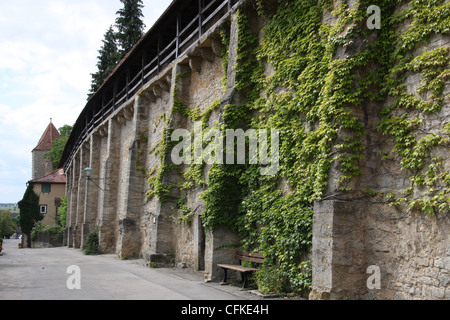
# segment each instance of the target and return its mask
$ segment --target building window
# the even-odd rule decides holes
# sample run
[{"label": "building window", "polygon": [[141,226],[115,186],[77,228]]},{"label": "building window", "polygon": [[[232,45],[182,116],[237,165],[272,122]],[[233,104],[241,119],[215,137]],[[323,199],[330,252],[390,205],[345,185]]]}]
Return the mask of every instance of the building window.
[{"label": "building window", "polygon": [[43,184],[42,185],[42,193],[50,193],[51,191],[51,184],[45,183]]},{"label": "building window", "polygon": [[40,205],[40,213],[43,214],[47,214],[47,205]]}]

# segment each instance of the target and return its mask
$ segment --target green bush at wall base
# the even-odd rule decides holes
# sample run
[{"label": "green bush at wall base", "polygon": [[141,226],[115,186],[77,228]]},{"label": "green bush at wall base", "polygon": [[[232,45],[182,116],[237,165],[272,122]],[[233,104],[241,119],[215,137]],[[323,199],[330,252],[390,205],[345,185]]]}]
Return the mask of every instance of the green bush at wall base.
[{"label": "green bush at wall base", "polygon": [[96,255],[100,254],[99,245],[99,239],[98,232],[94,231],[89,234],[83,246],[83,253],[86,255]]}]

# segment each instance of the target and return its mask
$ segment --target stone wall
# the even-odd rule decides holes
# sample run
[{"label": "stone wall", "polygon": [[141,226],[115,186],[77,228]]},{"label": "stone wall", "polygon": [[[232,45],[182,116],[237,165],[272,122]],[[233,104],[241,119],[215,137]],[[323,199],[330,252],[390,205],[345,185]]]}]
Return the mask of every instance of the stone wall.
[{"label": "stone wall", "polygon": [[[334,181],[339,177],[339,170],[335,168],[331,169],[330,181],[327,192],[331,196],[326,200],[316,202],[314,209],[313,248],[313,289],[311,299],[449,299],[450,265],[450,244],[449,240],[450,220],[448,209],[442,212],[435,211],[429,214],[407,205],[391,205],[384,195],[392,192],[397,197],[405,196],[401,192],[411,186],[411,176],[419,173],[419,169],[413,173],[400,167],[401,156],[384,159],[380,156],[382,150],[392,150],[394,144],[376,128],[381,119],[380,113],[384,108],[393,104],[395,97],[388,97],[386,101],[363,103],[361,110],[354,112],[364,125],[365,133],[363,137],[365,148],[364,158],[359,164],[362,172],[351,181],[352,192],[342,192]],[[442,94],[445,98],[441,109],[434,113],[423,113],[418,110],[408,110],[408,118],[419,117],[424,121],[414,135],[419,138],[432,133],[442,133],[446,124],[450,121],[449,81],[447,80]],[[436,48],[448,48],[450,44],[449,35],[433,35],[427,42],[423,42],[413,51],[413,58]],[[431,96],[418,94],[418,88],[425,82],[420,72],[407,72],[404,84],[406,92],[420,99],[429,100]],[[431,154],[442,158],[444,165],[443,172],[449,169],[448,163],[449,159],[448,146],[442,147],[432,147]],[[407,31],[412,20],[408,18],[405,23],[398,25],[396,31],[401,34]],[[348,50],[343,48],[337,51],[337,58],[354,54],[358,49]],[[379,289],[371,286],[374,276],[374,267],[380,272]],[[403,3],[396,8],[396,13],[411,6]],[[420,190],[415,190],[413,196],[420,197]],[[375,190],[375,194],[369,195],[367,190]],[[352,39],[354,43],[360,43],[360,39]],[[432,161],[430,156],[427,160],[427,166]],[[334,23],[330,14],[328,21]]]},{"label": "stone wall", "polygon": [[[227,255],[223,255],[222,260],[218,261],[213,245],[214,234],[207,235],[201,222],[202,204],[200,197],[202,186],[186,191],[173,187],[170,194],[178,198],[183,191],[188,205],[195,209],[190,223],[179,222],[180,214],[176,200],[161,201],[157,196],[147,197],[149,177],[156,176],[161,165],[170,163],[170,159],[162,159],[159,148],[166,138],[164,133],[168,125],[193,130],[193,121],[172,110],[175,95],[190,109],[199,108],[201,113],[214,102],[222,98],[224,91],[222,84],[223,73],[220,52],[214,52],[212,47],[219,37],[218,30],[224,26],[229,27],[230,16],[226,16],[222,21],[199,40],[198,46],[170,65],[99,126],[80,148],[66,173],[68,178],[67,193],[69,198],[68,219],[65,244],[71,247],[80,248],[88,233],[98,228],[101,252],[114,253],[123,258],[143,257],[149,264],[164,265],[177,263],[198,270],[207,270],[211,278],[216,263],[228,261]],[[176,185],[181,179],[180,175],[168,173],[161,176],[165,183]],[[88,182],[84,176],[85,167],[92,167],[95,175]],[[216,110],[210,117],[212,123],[218,120],[219,114]],[[216,247],[226,244],[228,240],[219,241],[219,236]]]},{"label": "stone wall", "polygon": [[[218,279],[221,275],[217,263],[233,263],[236,249],[231,245],[239,242],[239,235],[223,227],[213,231],[204,229],[201,219],[204,202],[199,198],[206,185],[195,185],[189,189],[180,187],[186,167],[172,168],[171,160],[162,153],[161,149],[168,140],[167,133],[176,128],[192,131],[194,127],[193,119],[175,108],[179,102],[188,110],[198,109],[201,113],[219,100],[221,105],[212,112],[208,120],[210,126],[219,121],[224,105],[242,103],[242,99],[234,88],[237,42],[236,8],[250,4],[248,11],[254,30],[262,40],[261,27],[265,19],[258,17],[251,1],[243,1],[220,21],[198,41],[197,46],[171,64],[113,113],[85,140],[67,170],[68,217],[65,244],[79,249],[88,233],[98,228],[101,252],[114,253],[123,258],[143,257],[151,266],[176,265],[205,271],[206,279]],[[354,112],[365,128],[364,144],[367,148],[360,164],[362,173],[351,181],[353,192],[341,193],[339,184],[334,182],[340,173],[337,164],[331,168],[326,198],[314,204],[313,241],[312,245],[313,287],[311,299],[448,299],[450,293],[448,289],[450,265],[448,232],[450,225],[448,214],[427,215],[414,210],[400,209],[365,193],[368,188],[381,192],[398,191],[408,186],[409,180],[396,162],[382,161],[376,146],[386,146],[390,143],[376,128],[380,118],[380,112],[390,101],[377,103],[369,102]],[[428,131],[440,131],[449,120],[449,104],[447,99],[441,111],[424,120]],[[226,85],[221,84],[224,73],[219,32],[222,28],[230,34]],[[374,265],[380,272],[380,289],[370,289],[367,283],[371,275],[367,270]],[[407,91],[414,93],[421,80],[420,76],[412,74],[407,77]],[[438,38],[418,50],[428,50],[434,47],[449,46],[448,38]],[[169,188],[163,197],[153,193],[158,180]],[[178,200],[185,198],[185,205],[191,209],[189,216],[184,217]],[[83,169],[89,166],[94,169],[94,176],[89,182],[85,179]],[[448,150],[440,151],[447,169],[450,169]],[[328,10],[324,15],[324,23],[336,23],[334,18]],[[265,76],[273,75],[273,68],[266,64]],[[347,49],[340,48],[336,57],[348,55]],[[205,165],[202,170],[203,178],[207,177],[209,166]],[[445,94],[450,91],[447,80]]]},{"label": "stone wall", "polygon": [[429,216],[414,212],[407,216],[401,215],[394,210],[374,205],[368,210],[366,243],[365,250],[371,254],[367,258],[367,265],[378,265],[382,272],[381,282],[382,290],[367,292],[368,298],[399,299],[448,299],[450,294],[448,285],[450,281],[450,248],[448,238],[448,231],[450,227],[448,216],[441,215]]}]

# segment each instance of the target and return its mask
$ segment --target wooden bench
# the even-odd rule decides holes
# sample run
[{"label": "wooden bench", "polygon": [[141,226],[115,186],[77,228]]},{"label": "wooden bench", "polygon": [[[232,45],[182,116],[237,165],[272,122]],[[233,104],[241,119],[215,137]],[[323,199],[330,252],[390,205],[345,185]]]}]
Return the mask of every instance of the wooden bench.
[{"label": "wooden bench", "polygon": [[261,264],[264,262],[265,257],[263,254],[244,252],[240,251],[242,252],[238,252],[236,256],[239,261],[240,265],[224,264],[218,264],[218,266],[224,270],[224,276],[222,284],[225,284],[227,280],[227,270],[231,270],[236,271],[241,273],[243,281],[243,288],[247,288],[247,275],[259,270],[260,269],[250,267],[246,267],[241,265],[242,261],[247,261],[256,263]]}]

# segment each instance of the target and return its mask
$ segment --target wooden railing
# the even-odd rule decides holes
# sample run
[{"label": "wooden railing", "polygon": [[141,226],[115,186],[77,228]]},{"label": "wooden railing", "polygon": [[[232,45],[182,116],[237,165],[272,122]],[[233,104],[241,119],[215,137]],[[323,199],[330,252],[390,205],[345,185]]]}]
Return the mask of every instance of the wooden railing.
[{"label": "wooden railing", "polygon": [[166,11],[144,37],[131,50],[97,91],[89,100],[76,122],[67,143],[61,159],[60,166],[66,169],[83,141],[117,109],[137,92],[148,82],[154,78],[167,66],[190,49],[202,35],[212,27],[236,5],[241,0],[179,0],[173,2]]}]

